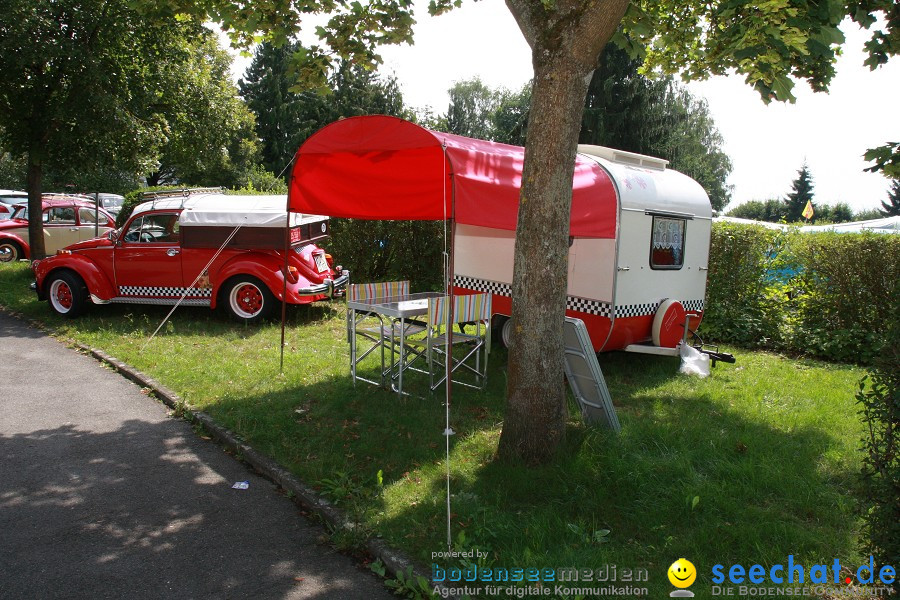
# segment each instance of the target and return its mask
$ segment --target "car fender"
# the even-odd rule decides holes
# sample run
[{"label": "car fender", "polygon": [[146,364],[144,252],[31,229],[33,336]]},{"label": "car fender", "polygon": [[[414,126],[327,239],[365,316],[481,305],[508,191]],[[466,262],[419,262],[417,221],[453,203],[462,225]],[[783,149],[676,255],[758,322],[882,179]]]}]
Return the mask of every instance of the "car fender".
[{"label": "car fender", "polygon": [[255,252],[251,252],[234,257],[224,264],[219,270],[212,282],[213,286],[211,302],[211,308],[216,308],[217,300],[222,285],[230,278],[237,275],[250,275],[262,281],[270,290],[277,300],[281,300],[283,289],[283,259],[276,256]]},{"label": "car fender", "polygon": [[36,266],[35,275],[38,288],[43,295],[44,282],[48,276],[57,271],[64,270],[71,270],[81,277],[87,286],[89,293],[101,300],[109,300],[115,297],[115,287],[109,279],[103,272],[90,258],[77,254],[60,254],[41,261]]},{"label": "car fender", "polygon": [[30,257],[30,248],[27,242],[21,237],[17,235],[8,233],[0,232],[0,241],[9,241],[17,243],[23,251],[24,258],[29,259]]}]

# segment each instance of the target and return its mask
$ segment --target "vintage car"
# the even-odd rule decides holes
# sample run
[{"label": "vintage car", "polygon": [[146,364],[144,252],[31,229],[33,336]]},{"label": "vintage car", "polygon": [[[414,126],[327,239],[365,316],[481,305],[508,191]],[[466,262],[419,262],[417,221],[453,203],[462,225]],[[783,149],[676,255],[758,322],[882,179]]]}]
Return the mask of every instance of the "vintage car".
[{"label": "vintage car", "polygon": [[0,190],[0,221],[5,220],[10,218],[14,210],[15,205],[27,202],[27,193],[13,190]]},{"label": "vintage car", "polygon": [[[97,209],[93,203],[77,198],[60,195],[44,195],[42,201],[42,214],[45,250],[48,255],[69,245],[104,235],[114,229],[114,218],[103,209]],[[9,262],[31,257],[30,243],[28,229],[28,209],[26,203],[16,205],[11,218],[0,222],[0,262]]]},{"label": "vintage car", "polygon": [[103,208],[115,217],[122,209],[124,205],[124,196],[118,194],[106,193],[80,193],[74,195],[94,203],[99,203],[99,206]]},{"label": "vintage car", "polygon": [[48,299],[52,310],[66,317],[77,317],[89,304],[124,303],[221,307],[235,320],[252,323],[267,318],[285,294],[288,304],[306,304],[341,294],[349,280],[349,272],[334,264],[332,257],[314,243],[329,237],[328,217],[286,213],[286,196],[231,196],[215,191],[153,193],[153,200],[139,204],[122,228],[111,232],[105,237],[69,246],[52,257],[32,263],[39,300]]}]

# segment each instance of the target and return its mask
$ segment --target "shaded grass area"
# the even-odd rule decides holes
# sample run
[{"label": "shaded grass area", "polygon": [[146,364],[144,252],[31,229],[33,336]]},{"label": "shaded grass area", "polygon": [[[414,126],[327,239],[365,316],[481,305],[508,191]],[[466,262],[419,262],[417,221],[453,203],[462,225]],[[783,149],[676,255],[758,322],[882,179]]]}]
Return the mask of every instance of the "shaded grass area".
[{"label": "shaded grass area", "polygon": [[[676,360],[615,353],[599,357],[623,428],[619,435],[582,425],[571,402],[567,444],[554,463],[537,469],[500,463],[495,457],[503,416],[506,352],[494,347],[488,387],[484,392],[455,389],[451,413],[452,533],[456,550],[476,548],[488,552],[480,566],[596,569],[605,565],[648,570],[651,597],[667,596],[671,588],[664,574],[670,563],[683,555],[698,567],[698,581],[691,588],[699,598],[710,597],[712,565],[785,563],[790,553],[799,564],[829,563],[838,557],[845,566],[861,564],[851,490],[859,468],[858,443],[863,430],[854,405],[855,386],[863,371],[850,366],[785,358],[769,353],[735,351],[738,365],[720,365],[706,381],[676,375]],[[27,289],[31,273],[22,264],[0,266],[0,305],[47,323],[59,336],[97,347],[152,375],[336,501],[361,524],[356,529],[335,533],[336,544],[352,545],[365,535],[379,535],[429,565],[432,553],[447,549],[443,395],[429,395],[424,380],[411,379],[406,385],[424,397],[400,398],[376,387],[350,382],[343,305],[339,301],[289,309],[284,374],[279,374],[279,326],[243,327],[202,308],[182,308],[151,343],[146,340],[169,309],[139,306],[101,306],[75,322],[58,318]],[[438,560],[440,567],[459,566],[459,562]],[[375,378],[377,368],[372,360],[368,375]]]}]

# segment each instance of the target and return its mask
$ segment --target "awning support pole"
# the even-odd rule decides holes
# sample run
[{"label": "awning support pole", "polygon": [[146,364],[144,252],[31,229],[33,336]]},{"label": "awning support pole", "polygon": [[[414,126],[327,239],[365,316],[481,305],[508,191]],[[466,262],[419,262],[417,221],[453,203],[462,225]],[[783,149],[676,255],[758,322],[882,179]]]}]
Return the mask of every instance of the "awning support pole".
[{"label": "awning support pole", "polygon": [[[291,194],[293,175],[294,170],[292,168],[289,177],[286,210],[286,217],[284,233],[285,240],[284,251],[284,265],[282,274],[283,280],[282,300],[281,323],[280,362],[280,374],[284,375],[284,364],[286,317],[287,276],[289,267],[288,259],[290,248],[290,220]],[[289,164],[293,164],[293,159]]]},{"label": "awning support pole", "polygon": [[452,374],[453,324],[455,307],[453,287],[454,273],[455,209],[455,181],[452,173],[449,174],[451,189],[451,198],[450,214],[446,216],[447,204],[446,200],[447,178],[446,169],[448,162],[446,144],[443,144],[443,162],[445,173],[442,184],[444,196],[443,202],[445,214],[445,246],[447,241],[447,229],[446,224],[449,216],[450,227],[449,256],[445,273],[445,283],[449,304],[447,330],[447,346],[445,358],[446,377],[445,382],[445,420],[446,468],[447,538],[448,551],[452,548],[450,489],[451,470],[450,465],[450,436],[454,433],[450,426],[450,408],[452,396]]}]

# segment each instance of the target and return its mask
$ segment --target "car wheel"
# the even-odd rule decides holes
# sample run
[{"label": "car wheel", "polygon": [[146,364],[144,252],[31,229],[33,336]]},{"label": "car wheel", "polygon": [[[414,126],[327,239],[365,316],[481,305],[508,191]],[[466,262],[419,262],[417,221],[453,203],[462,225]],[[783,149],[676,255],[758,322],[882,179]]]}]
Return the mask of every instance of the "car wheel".
[{"label": "car wheel", "polygon": [[232,318],[240,322],[249,323],[254,323],[267,319],[274,309],[275,299],[268,287],[255,277],[247,276],[240,276],[229,281],[224,290],[225,307]]},{"label": "car wheel", "polygon": [[22,258],[22,252],[19,246],[13,242],[5,241],[0,243],[0,263],[14,262]]},{"label": "car wheel", "polygon": [[49,303],[52,310],[63,317],[73,318],[81,314],[86,308],[88,300],[88,289],[79,275],[67,271],[51,274],[46,284]]}]

